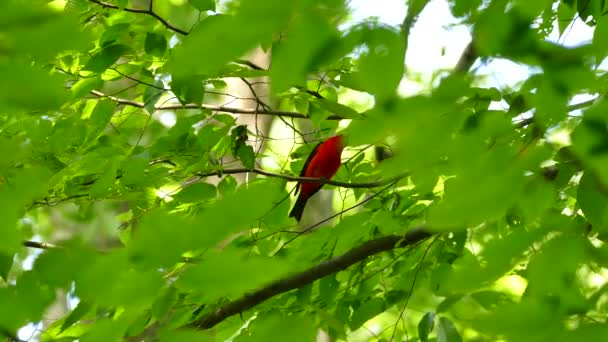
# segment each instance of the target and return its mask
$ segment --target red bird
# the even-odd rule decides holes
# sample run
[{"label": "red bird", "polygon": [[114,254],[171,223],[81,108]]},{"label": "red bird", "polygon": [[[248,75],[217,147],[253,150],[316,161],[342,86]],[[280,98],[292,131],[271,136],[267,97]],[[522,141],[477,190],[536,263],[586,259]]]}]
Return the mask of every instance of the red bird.
[{"label": "red bird", "polygon": [[[300,177],[309,177],[316,178],[331,179],[337,171],[341,162],[341,154],[344,147],[343,136],[337,135],[326,140],[320,143],[316,146],[308,157],[300,174]],[[300,193],[294,206],[288,217],[293,217],[299,222],[301,219],[303,211],[309,198],[322,188],[323,183],[313,182],[299,182],[296,187],[295,194]]]}]

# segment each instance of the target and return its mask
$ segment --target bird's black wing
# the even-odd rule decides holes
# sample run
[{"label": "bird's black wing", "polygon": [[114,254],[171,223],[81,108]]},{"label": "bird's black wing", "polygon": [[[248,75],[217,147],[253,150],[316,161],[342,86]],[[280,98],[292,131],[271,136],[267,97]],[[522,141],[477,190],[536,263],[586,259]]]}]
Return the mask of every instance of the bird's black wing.
[{"label": "bird's black wing", "polygon": [[[304,177],[305,172],[311,161],[315,155],[319,147],[323,142],[324,141],[322,141],[315,146],[309,155],[299,175],[299,177]],[[294,195],[297,195],[301,185],[301,182],[298,182],[296,186],[296,187]]]}]

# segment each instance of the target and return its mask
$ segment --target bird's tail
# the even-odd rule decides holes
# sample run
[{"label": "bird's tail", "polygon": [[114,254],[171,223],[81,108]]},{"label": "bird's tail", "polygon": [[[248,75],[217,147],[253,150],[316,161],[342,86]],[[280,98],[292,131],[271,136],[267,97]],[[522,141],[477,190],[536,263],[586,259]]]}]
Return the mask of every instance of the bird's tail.
[{"label": "bird's tail", "polygon": [[307,200],[307,199],[303,198],[303,196],[299,196],[293,208],[289,214],[289,217],[293,217],[299,222],[301,219]]}]

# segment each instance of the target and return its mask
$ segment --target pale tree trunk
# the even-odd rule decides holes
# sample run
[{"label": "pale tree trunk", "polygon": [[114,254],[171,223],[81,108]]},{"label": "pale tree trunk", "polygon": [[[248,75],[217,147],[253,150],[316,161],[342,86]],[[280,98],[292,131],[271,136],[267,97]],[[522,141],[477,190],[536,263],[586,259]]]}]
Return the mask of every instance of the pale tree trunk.
[{"label": "pale tree trunk", "polygon": [[[254,109],[262,110],[271,105],[271,100],[269,94],[268,77],[246,79],[238,78],[231,78],[225,79],[227,84],[226,93],[238,98],[227,98],[231,107],[256,110]],[[273,117],[268,115],[248,115],[235,115],[237,121],[237,125],[246,125],[248,130],[254,134],[249,136],[248,144],[252,146],[257,156],[263,152],[265,139],[269,134]],[[264,69],[268,69],[270,62],[270,52],[264,52],[261,48],[257,48],[244,57],[244,59]],[[234,176],[240,182],[246,181],[246,176],[250,180],[255,174],[239,174]],[[232,158],[225,158],[224,162],[233,162]]]}]

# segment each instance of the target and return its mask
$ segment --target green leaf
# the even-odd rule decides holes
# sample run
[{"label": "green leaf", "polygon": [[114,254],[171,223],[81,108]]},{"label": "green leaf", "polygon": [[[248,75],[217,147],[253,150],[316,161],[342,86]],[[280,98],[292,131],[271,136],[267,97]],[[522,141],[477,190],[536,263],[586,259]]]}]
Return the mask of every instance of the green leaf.
[{"label": "green leaf", "polygon": [[255,153],[252,146],[246,145],[242,144],[244,145],[239,145],[237,148],[237,155],[238,159],[242,162],[245,167],[249,169],[253,169],[255,165]]},{"label": "green leaf", "polygon": [[537,92],[533,98],[533,103],[536,107],[535,120],[542,125],[547,126],[551,126],[566,116],[568,111],[567,108],[567,98],[566,94],[560,93],[552,84],[544,83],[538,88]]},{"label": "green leaf", "polygon": [[458,302],[463,298],[463,294],[457,294],[448,297],[442,301],[438,306],[437,304],[437,313],[441,313],[446,311],[450,309],[454,304]]},{"label": "green leaf", "polygon": [[[527,268],[528,274],[527,280],[529,284],[525,292],[534,298],[546,298],[551,297],[559,303],[559,307],[567,312],[582,312],[590,309],[590,304],[579,286],[576,282],[567,282],[563,279],[573,279],[576,275],[578,267],[585,259],[585,253],[587,253],[588,241],[580,236],[574,236],[562,235],[557,238],[551,240],[544,246],[542,252],[534,255]],[[552,310],[550,306],[546,309]],[[568,253],[563,252],[567,249]],[[551,265],[550,270],[547,268]]]},{"label": "green leaf", "polygon": [[322,278],[319,282],[319,296],[322,301],[329,305],[334,302],[339,288],[339,283],[336,279],[336,275],[329,275]]},{"label": "green leaf", "polygon": [[128,186],[139,187],[144,186],[151,183],[152,179],[150,177],[146,177],[145,171],[149,163],[147,159],[139,157],[128,159],[123,163],[122,169],[122,176],[120,180],[121,183]]},{"label": "green leaf", "polygon": [[82,301],[80,301],[76,307],[69,314],[64,321],[61,327],[60,331],[62,332],[77,322],[93,308],[92,304]]},{"label": "green leaf", "polygon": [[375,297],[368,300],[364,301],[361,306],[354,310],[349,326],[353,331],[359,329],[363,324],[386,310],[386,305],[384,299]]},{"label": "green leaf", "polygon": [[525,16],[530,19],[534,19],[540,15],[542,11],[546,8],[548,3],[553,1],[551,0],[540,0],[536,1],[516,0],[515,4],[518,10]]},{"label": "green leaf", "polygon": [[440,317],[437,326],[437,342],[461,342],[462,338],[456,329],[452,321],[445,317]]},{"label": "green leaf", "polygon": [[296,2],[276,0],[269,0],[261,2],[241,2],[234,15],[217,15],[209,16],[200,22],[192,32],[184,39],[182,44],[175,48],[170,65],[174,74],[183,75],[205,75],[213,77],[221,70],[224,64],[241,56],[256,45],[270,41],[275,33],[279,31],[289,21]]},{"label": "green leaf", "polygon": [[605,38],[608,36],[608,18],[605,16],[601,16],[596,19],[597,23],[594,31],[592,43],[597,56],[602,60],[608,53],[608,43]]},{"label": "green leaf", "polygon": [[173,75],[171,83],[171,88],[172,92],[176,95],[181,103],[184,104],[192,103],[197,104],[201,104],[203,100],[204,94],[204,89],[203,78],[199,76],[185,75]]},{"label": "green leaf", "polygon": [[506,46],[512,33],[513,23],[510,17],[505,15],[503,5],[497,2],[491,5],[481,14],[474,27],[474,42],[481,55],[485,56],[494,54],[498,52]]},{"label": "green leaf", "polygon": [[223,177],[219,184],[218,185],[218,189],[219,193],[223,196],[227,196],[235,192],[237,184],[236,180],[233,176],[229,175],[224,177]]},{"label": "green leaf", "polygon": [[0,254],[11,255],[18,251],[21,245],[22,236],[22,232],[17,229],[17,221],[23,214],[23,208],[32,202],[44,196],[48,193],[48,183],[50,176],[49,170],[41,168],[21,168],[18,174],[10,179],[10,183],[0,184],[0,237]]},{"label": "green leaf", "polygon": [[167,41],[164,35],[153,33],[148,32],[146,35],[144,49],[145,47],[145,52],[151,55],[158,57],[163,57],[166,51],[167,47]]},{"label": "green leaf", "polygon": [[566,30],[571,24],[577,14],[577,12],[573,9],[571,5],[568,4],[564,1],[560,1],[557,10],[557,17],[560,19],[557,22],[560,38],[566,31]]},{"label": "green leaf", "polygon": [[164,288],[153,304],[151,309],[152,315],[156,320],[161,320],[167,316],[170,312],[170,310],[178,304],[178,298],[179,294],[177,290],[173,285],[168,287]]},{"label": "green leaf", "polygon": [[187,203],[205,201],[212,199],[215,199],[217,195],[217,191],[216,187],[211,184],[207,183],[194,183],[182,189],[180,192],[173,196],[174,200],[181,202]]},{"label": "green leaf", "polygon": [[197,135],[199,141],[201,145],[201,150],[207,152],[214,148],[219,142],[229,131],[230,127],[219,127],[210,123],[203,126],[199,131]]},{"label": "green leaf", "polygon": [[90,77],[88,78],[84,78],[80,80],[75,84],[71,88],[73,99],[77,99],[89,94],[92,90],[99,89],[103,84],[103,80],[99,77]]},{"label": "green leaf", "polygon": [[5,332],[9,333],[13,336],[17,336],[17,330],[28,324],[32,320],[40,320],[47,308],[54,300],[55,295],[54,290],[50,288],[38,278],[35,272],[29,271],[22,273],[19,277],[16,284],[11,285],[0,288],[0,305],[3,307],[10,307],[12,310],[0,310],[0,326]]},{"label": "green leaf", "polygon": [[495,238],[486,242],[486,247],[483,252],[475,257],[469,250],[464,249],[460,256],[453,262],[451,270],[447,273],[440,290],[442,295],[450,295],[443,303],[438,306],[438,310],[449,307],[463,296],[459,294],[478,289],[481,286],[490,284],[500,278],[515,267],[516,264],[522,259],[525,252],[530,248],[532,244],[540,239],[545,232],[540,229],[529,231],[519,229],[511,232],[499,238]]},{"label": "green leaf", "polygon": [[252,342],[257,341],[261,342],[274,341],[306,342],[315,341],[317,330],[315,325],[312,319],[306,316],[295,314],[289,316],[273,313],[256,318],[249,327],[250,334],[244,329],[242,334],[234,342]]},{"label": "green leaf", "polygon": [[234,116],[227,114],[216,114],[212,116],[216,120],[222,123],[226,126],[230,127],[235,125],[236,123],[236,119]]},{"label": "green leaf", "polygon": [[108,342],[121,341],[125,330],[126,330],[127,326],[125,321],[117,320],[117,321],[105,318],[106,319],[100,319],[95,321],[89,332],[82,336],[79,340],[83,342],[102,342],[106,341]]},{"label": "green leaf", "polygon": [[210,83],[213,87],[214,88],[219,90],[224,89],[227,87],[227,83],[223,80],[209,80]]},{"label": "green leaf", "polygon": [[607,336],[608,332],[608,328],[604,324],[592,323],[585,323],[587,324],[582,324],[575,329],[567,331],[563,336],[564,339],[570,341],[587,341],[600,340]]},{"label": "green leaf", "polygon": [[215,0],[189,0],[192,5],[200,11],[215,11],[216,7]]},{"label": "green leaf", "polygon": [[36,260],[34,269],[38,272],[45,283],[53,287],[68,287],[81,272],[88,268],[95,259],[95,255],[93,251],[81,247],[74,243],[64,243],[70,248],[54,249],[45,252],[39,257]]},{"label": "green leaf", "polygon": [[196,217],[193,226],[199,228],[194,231],[190,237],[193,245],[199,248],[210,247],[218,243],[231,234],[247,228],[261,219],[274,208],[275,204],[281,199],[284,182],[272,179],[257,179],[233,192],[223,193],[223,184],[218,185],[218,189],[223,197],[212,205],[206,207],[204,211]]},{"label": "green leaf", "polygon": [[604,1],[602,0],[577,0],[577,8],[580,18],[584,22],[586,22],[589,16],[593,16],[596,21],[601,17],[603,13]]},{"label": "green leaf", "polygon": [[190,342],[194,341],[201,342],[215,342],[217,338],[214,338],[213,333],[209,333],[198,330],[181,329],[177,330],[165,330],[161,331],[160,336],[160,342]]},{"label": "green leaf", "polygon": [[114,44],[104,48],[96,54],[92,56],[90,60],[86,63],[83,69],[91,71],[97,73],[102,73],[111,66],[122,56],[131,49],[127,46],[119,44]]},{"label": "green leaf", "polygon": [[544,212],[552,206],[554,202],[554,196],[555,190],[553,186],[543,178],[538,177],[532,180],[527,184],[518,206],[524,216],[531,220],[541,216]]},{"label": "green leaf", "polygon": [[143,216],[139,224],[138,229],[134,232],[128,247],[129,260],[147,269],[155,269],[159,267],[169,267],[180,261],[180,257],[188,250],[190,237],[189,237],[191,226],[184,218],[176,215],[171,215],[161,210],[154,210]]},{"label": "green leaf", "polygon": [[347,74],[342,77],[344,84],[355,89],[366,91],[377,96],[381,99],[386,99],[395,94],[402,77],[404,69],[403,60],[405,46],[401,35],[395,30],[383,27],[370,27],[366,25],[359,25],[354,31],[350,33],[351,39],[356,40],[366,48],[360,56],[358,60],[358,70],[350,74]]},{"label": "green leaf", "polygon": [[287,89],[292,86],[305,84],[306,77],[321,61],[319,57],[323,49],[327,47],[331,42],[336,40],[337,33],[331,27],[327,19],[319,15],[310,14],[299,16],[295,22],[291,24],[288,32],[286,33],[287,39],[274,47],[272,57],[270,73],[272,81],[272,91],[276,94]]},{"label": "green leaf", "polygon": [[2,76],[0,79],[0,103],[6,110],[11,109],[34,111],[43,111],[57,109],[69,98],[69,94],[64,86],[64,78],[57,74],[52,74],[45,70],[25,64],[0,62],[0,73]]},{"label": "green leaf", "polygon": [[155,87],[147,87],[143,94],[144,108],[150,113],[154,113],[156,104],[165,91],[163,87],[163,81],[157,80],[154,84]]},{"label": "green leaf", "polygon": [[432,312],[427,312],[421,319],[418,325],[418,336],[420,340],[424,342],[428,340],[428,336],[433,329],[435,320],[435,314]]},{"label": "green leaf", "polygon": [[91,115],[90,120],[87,131],[87,140],[91,142],[98,138],[103,132],[107,126],[110,122],[114,114],[116,107],[116,105],[114,101],[107,99],[98,101]]},{"label": "green leaf", "polygon": [[91,197],[98,198],[104,197],[111,192],[113,186],[116,181],[116,177],[118,164],[118,160],[111,160],[106,163],[106,170],[101,177],[97,179],[91,188],[89,193]]},{"label": "green leaf", "polygon": [[577,195],[577,201],[586,218],[593,226],[594,230],[599,231],[605,231],[608,227],[608,195],[603,185],[598,182],[597,179],[592,172],[586,171],[580,179]]},{"label": "green leaf", "polygon": [[185,271],[176,283],[176,287],[186,290],[200,291],[207,300],[212,301],[227,297],[234,297],[258,288],[290,272],[291,266],[283,260],[276,258],[268,258],[258,257],[234,250],[225,250],[225,251],[211,254],[207,253],[204,260]]},{"label": "green leaf", "polygon": [[562,316],[556,313],[554,309],[549,305],[543,305],[536,299],[532,297],[524,296],[520,303],[502,305],[495,310],[485,315],[480,316],[472,322],[472,326],[477,330],[492,335],[500,335],[509,340],[553,340],[553,338],[560,339],[564,337],[564,331],[561,320]]},{"label": "green leaf", "polygon": [[76,277],[76,295],[82,300],[105,307],[150,305],[162,286],[163,282],[159,273],[155,270],[138,270],[130,267],[127,261],[127,255],[123,250],[96,257],[94,261]]},{"label": "green leaf", "polygon": [[497,309],[498,307],[507,304],[514,302],[504,293],[495,291],[486,290],[488,291],[479,291],[471,294],[471,297],[475,300],[488,311]]},{"label": "green leaf", "polygon": [[91,35],[83,28],[77,15],[66,15],[65,13],[51,10],[49,5],[39,6],[29,3],[25,4],[12,0],[0,2],[0,21],[3,25],[0,30],[3,36],[2,47],[3,55],[11,58],[17,55],[44,60],[51,59],[60,53],[68,50],[77,51],[85,50],[91,42]]},{"label": "green leaf", "polygon": [[331,114],[337,115],[345,119],[355,119],[360,118],[360,114],[353,109],[345,105],[339,103],[324,99],[315,99],[313,102],[317,104],[322,108],[326,110]]},{"label": "green leaf", "polygon": [[449,2],[452,13],[455,17],[462,17],[468,15],[476,9],[482,4],[482,0],[455,0]]},{"label": "green leaf", "polygon": [[572,150],[576,156],[585,166],[586,170],[594,173],[600,183],[604,184],[608,184],[608,170],[605,166],[608,161],[608,129],[606,126],[605,112],[608,107],[608,102],[601,101],[597,104],[590,108],[586,111],[582,121],[575,129],[571,135],[572,139]]},{"label": "green leaf", "polygon": [[12,254],[0,253],[0,279],[4,279],[5,282],[8,282],[8,275],[13,265],[14,255]]}]

